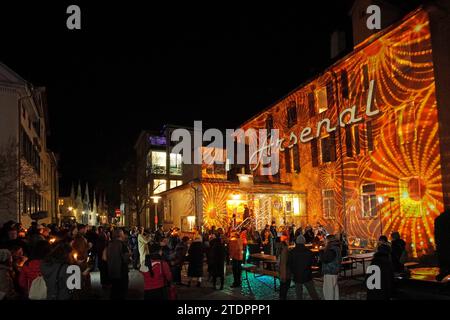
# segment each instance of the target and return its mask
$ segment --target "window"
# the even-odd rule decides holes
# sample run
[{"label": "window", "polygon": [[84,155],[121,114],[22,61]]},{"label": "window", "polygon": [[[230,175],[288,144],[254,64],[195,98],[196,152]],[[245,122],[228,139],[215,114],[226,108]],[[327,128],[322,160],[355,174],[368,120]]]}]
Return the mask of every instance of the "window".
[{"label": "window", "polygon": [[315,99],[314,94],[315,93],[311,92],[309,93],[308,94],[308,101],[309,115],[310,117],[314,117],[316,113],[315,108]]},{"label": "window", "polygon": [[295,174],[296,173],[300,173],[301,168],[300,167],[300,161],[299,148],[299,144],[298,144],[296,145],[295,145],[291,148],[293,156],[292,155],[293,162],[293,166]]},{"label": "window", "polygon": [[170,189],[177,187],[183,184],[183,181],[181,180],[170,180]]},{"label": "window", "polygon": [[368,64],[364,64],[362,67],[362,82],[364,90],[368,90],[369,88],[369,83],[370,83],[369,79],[369,75]]},{"label": "window", "polygon": [[410,218],[418,218],[422,217],[422,210],[423,212],[422,203],[422,199],[424,195],[424,187],[419,177],[416,176],[414,177],[403,178],[399,180],[400,209],[401,215]]},{"label": "window", "polygon": [[366,124],[367,143],[367,147],[369,151],[373,151],[374,150],[373,137],[373,133],[372,122],[370,121],[369,120]]},{"label": "window", "polygon": [[360,155],[360,140],[359,129],[359,125],[354,125],[353,129],[354,129],[355,147],[355,151],[356,155]]},{"label": "window", "polygon": [[375,184],[365,184],[367,185],[362,185],[362,208],[363,210],[362,215],[364,218],[371,217],[375,217],[377,214],[377,205],[376,188]]},{"label": "window", "polygon": [[317,138],[313,138],[315,139],[311,140],[311,149],[312,165],[313,167],[317,167],[319,165],[318,156],[318,143]]},{"label": "window", "polygon": [[348,99],[349,97],[349,86],[348,75],[346,70],[342,70],[341,73],[341,93],[343,97],[344,98]]},{"label": "window", "polygon": [[318,112],[321,113],[327,110],[328,106],[327,95],[327,87],[324,87],[316,91],[316,96],[318,104]]},{"label": "window", "polygon": [[336,148],[335,133],[334,131],[330,133],[330,135],[321,139],[321,149],[322,161],[323,163],[332,162],[336,161]]},{"label": "window", "polygon": [[293,172],[292,171],[291,158],[290,152],[291,154],[291,149],[287,148],[284,150],[285,158],[286,172],[289,173]]},{"label": "window", "polygon": [[333,87],[333,83],[331,80],[327,82],[326,87],[327,101],[329,106],[331,107],[333,103],[334,99]]},{"label": "window", "polygon": [[163,179],[154,179],[153,182],[153,194],[158,194],[167,190],[167,181]]},{"label": "window", "polygon": [[166,156],[167,158],[166,152],[160,151],[151,151],[151,165],[152,171],[150,171],[154,174],[166,174]]},{"label": "window", "polygon": [[322,191],[323,203],[323,214],[324,218],[329,219],[335,218],[335,205],[334,190],[332,189],[327,189],[329,190],[324,190]]},{"label": "window", "polygon": [[177,154],[171,153],[170,156],[170,174],[173,175],[182,175],[182,156],[181,154]]},{"label": "window", "polygon": [[350,125],[346,125],[345,128],[345,136],[346,152],[346,156],[349,157],[353,157],[353,153],[352,136],[352,128]]},{"label": "window", "polygon": [[292,102],[290,102],[288,109],[287,118],[288,116],[288,127],[291,127],[297,123],[297,109],[296,104],[293,100]]}]

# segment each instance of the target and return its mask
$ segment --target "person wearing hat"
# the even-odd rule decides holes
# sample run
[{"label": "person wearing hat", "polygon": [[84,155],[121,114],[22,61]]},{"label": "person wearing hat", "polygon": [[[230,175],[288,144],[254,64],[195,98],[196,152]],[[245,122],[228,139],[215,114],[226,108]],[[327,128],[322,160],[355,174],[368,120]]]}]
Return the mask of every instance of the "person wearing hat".
[{"label": "person wearing hat", "polygon": [[9,250],[5,249],[0,249],[0,297],[4,297],[4,299],[11,300],[15,299],[19,296],[15,290],[13,278],[12,273],[12,256]]},{"label": "person wearing hat", "polygon": [[145,266],[141,269],[144,279],[144,300],[164,300],[168,298],[165,289],[172,281],[172,276],[169,265],[162,257],[162,248],[157,242],[151,245],[149,250],[150,254],[145,257]]},{"label": "person wearing hat", "polygon": [[191,284],[192,280],[197,279],[197,287],[200,287],[202,282],[203,270],[204,250],[201,236],[197,235],[189,248],[188,252],[188,256],[187,258],[189,262],[188,269],[188,275],[189,279],[188,286],[192,285]]},{"label": "person wearing hat", "polygon": [[303,235],[299,234],[295,240],[296,246],[289,253],[288,262],[289,268],[294,280],[296,288],[296,294],[297,300],[303,300],[303,286],[306,287],[310,297],[314,300],[320,300],[314,284],[312,276],[311,268],[313,264],[313,255],[311,251],[304,245],[306,241]]}]

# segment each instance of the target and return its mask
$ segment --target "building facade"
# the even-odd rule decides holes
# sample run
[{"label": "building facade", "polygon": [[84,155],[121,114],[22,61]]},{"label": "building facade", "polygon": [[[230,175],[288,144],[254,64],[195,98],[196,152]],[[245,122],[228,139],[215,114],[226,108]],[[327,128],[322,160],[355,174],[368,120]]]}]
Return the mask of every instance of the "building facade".
[{"label": "building facade", "polygon": [[57,157],[47,148],[48,124],[47,106],[45,88],[35,88],[6,66],[0,63],[0,155],[2,159],[0,166],[0,181],[2,188],[0,195],[0,223],[10,220],[18,221],[27,226],[32,222],[32,216],[39,214],[40,222],[51,223],[59,223],[58,202],[58,186]]}]

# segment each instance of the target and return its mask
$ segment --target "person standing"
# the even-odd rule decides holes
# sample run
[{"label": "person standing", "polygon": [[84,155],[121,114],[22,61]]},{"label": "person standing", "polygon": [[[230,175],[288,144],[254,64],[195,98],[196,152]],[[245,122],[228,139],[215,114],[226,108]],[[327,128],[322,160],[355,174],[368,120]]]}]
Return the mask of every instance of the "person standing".
[{"label": "person standing", "polygon": [[160,246],[158,243],[154,243],[149,250],[150,254],[145,257],[145,267],[141,269],[144,279],[144,300],[164,300],[168,299],[166,292],[166,288],[172,282],[172,277],[168,263],[161,257],[162,251]]},{"label": "person standing", "polygon": [[277,253],[280,284],[280,297],[279,295],[280,300],[286,300],[289,287],[290,287],[291,277],[291,273],[288,266],[289,244],[289,238],[286,231],[286,233],[282,235],[280,241],[280,245]]},{"label": "person standing", "polygon": [[223,290],[224,284],[224,274],[225,256],[226,256],[225,252],[225,248],[224,241],[222,237],[223,233],[223,229],[219,228],[215,238],[211,240],[210,245],[211,271],[213,286],[215,290],[217,289],[216,284],[218,277],[220,280],[220,290]]},{"label": "person standing", "polygon": [[102,226],[101,225],[98,229],[98,234],[99,236],[97,240],[97,256],[98,266],[100,274],[100,281],[103,289],[110,285],[108,277],[107,262],[105,258],[106,256],[106,249],[108,245],[109,241],[109,237]]},{"label": "person standing", "polygon": [[183,237],[180,243],[177,244],[172,261],[171,260],[172,268],[172,273],[174,282],[179,285],[182,284],[181,272],[185,259],[188,249],[188,244],[189,238],[187,237]]},{"label": "person standing", "polygon": [[292,273],[293,277],[296,287],[296,292],[297,300],[303,300],[303,286],[305,286],[310,296],[314,300],[319,300],[319,297],[314,285],[311,268],[313,264],[313,255],[311,251],[305,246],[306,241],[303,235],[299,235],[296,239],[296,244],[295,248],[290,251],[288,261],[289,268]]},{"label": "person standing", "polygon": [[380,244],[377,249],[377,252],[375,253],[370,266],[379,266],[381,273],[380,288],[367,288],[367,300],[388,300],[392,297],[393,289],[393,283],[394,277],[393,266],[391,258],[390,250],[390,246],[386,244]]},{"label": "person standing", "polygon": [[243,251],[243,262],[245,265],[246,261],[247,252],[248,240],[248,231],[246,227],[243,227],[241,230],[240,235],[241,241],[242,239]]},{"label": "person standing", "polygon": [[203,247],[202,238],[199,236],[197,236],[189,248],[188,253],[188,259],[189,263],[188,270],[188,275],[189,279],[188,286],[190,286],[193,279],[196,278],[197,280],[197,287],[200,287],[202,282],[203,270],[204,251]]},{"label": "person standing", "polygon": [[232,232],[231,237],[229,243],[229,255],[232,260],[232,268],[234,281],[231,287],[233,288],[237,288],[241,286],[242,260],[243,262],[243,248],[242,241],[237,232]]},{"label": "person standing", "polygon": [[129,243],[129,247],[132,254],[132,261],[133,267],[136,271],[137,270],[139,269],[138,264],[139,266],[139,255],[138,236],[138,231],[136,227],[133,227],[131,231],[130,232]]},{"label": "person standing", "polygon": [[9,250],[5,249],[0,249],[0,301],[3,295],[7,300],[14,300],[18,298],[18,294],[15,289],[13,278],[12,263],[12,256]]},{"label": "person standing", "polygon": [[338,277],[340,269],[341,263],[341,252],[339,240],[338,241],[334,235],[327,235],[325,242],[326,243],[324,251],[320,255],[320,259],[322,263],[322,271],[324,276],[323,281],[323,291],[325,300],[339,300],[339,296]]},{"label": "person standing", "polygon": [[397,232],[393,232],[391,235],[392,243],[391,241],[391,246],[392,250],[391,253],[394,270],[395,273],[401,273],[405,272],[404,262],[405,263],[407,258],[406,243],[402,238],[401,240],[400,234]]},{"label": "person standing", "polygon": [[145,265],[145,256],[149,254],[148,242],[149,243],[151,239],[150,238],[150,237],[145,231],[143,227],[139,227],[138,243],[139,259],[139,263],[140,267],[146,266]]},{"label": "person standing", "polygon": [[128,266],[130,255],[128,248],[124,241],[125,236],[122,229],[116,229],[113,233],[113,239],[107,247],[107,252],[108,274],[112,285],[111,292],[111,300],[122,300],[126,298],[128,287],[129,278],[128,277]]},{"label": "person standing", "polygon": [[437,281],[442,281],[450,272],[450,215],[450,209],[447,210],[435,219],[435,232],[436,250],[440,271],[436,278]]}]

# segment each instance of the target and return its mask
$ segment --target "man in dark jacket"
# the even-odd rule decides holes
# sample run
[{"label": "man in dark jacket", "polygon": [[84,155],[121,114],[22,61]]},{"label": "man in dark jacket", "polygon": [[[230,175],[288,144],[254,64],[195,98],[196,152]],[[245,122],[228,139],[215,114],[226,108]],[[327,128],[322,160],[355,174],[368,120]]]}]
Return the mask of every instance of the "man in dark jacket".
[{"label": "man in dark jacket", "polygon": [[341,261],[341,252],[340,243],[333,234],[326,237],[326,246],[324,250],[320,255],[320,259],[322,263],[322,272],[324,276],[323,285],[323,291],[325,300],[339,300],[339,296],[338,277],[340,271]]},{"label": "man in dark jacket", "polygon": [[439,275],[436,278],[437,281],[442,281],[446,276],[450,274],[450,217],[450,208],[443,213],[435,219],[435,232],[436,250],[440,271]]},{"label": "man in dark jacket", "polygon": [[181,273],[181,272],[185,259],[188,249],[188,245],[189,237],[183,237],[181,241],[181,242],[176,245],[174,255],[173,253],[173,258],[171,262],[171,269],[173,277],[173,281],[178,285],[182,284]]},{"label": "man in dark jacket", "polygon": [[380,289],[372,289],[368,288],[367,295],[367,300],[389,300],[392,295],[393,283],[393,279],[394,275],[392,262],[390,252],[390,247],[384,243],[377,247],[377,251],[374,256],[371,265],[375,265],[379,267],[381,274],[381,279],[380,283],[381,285]]},{"label": "man in dark jacket", "polygon": [[402,273],[405,272],[404,261],[407,254],[406,249],[406,242],[402,239],[401,238],[399,233],[394,231],[391,235],[392,240],[391,244],[392,250],[391,254],[394,270],[394,272],[398,273]]},{"label": "man in dark jacket", "polygon": [[113,239],[107,247],[107,256],[108,274],[112,285],[111,294],[111,300],[121,300],[125,299],[128,291],[128,284],[129,280],[128,275],[128,266],[130,255],[127,244],[123,241],[125,237],[122,229],[115,229],[113,235]]},{"label": "man in dark jacket", "polygon": [[305,238],[300,234],[296,239],[296,244],[295,248],[290,251],[288,261],[289,268],[293,276],[293,279],[296,285],[296,295],[298,300],[303,300],[303,286],[305,286],[310,296],[314,300],[319,300],[319,297],[315,288],[312,276],[311,268],[313,264],[313,254],[309,249],[305,247]]},{"label": "man in dark jacket", "polygon": [[222,237],[223,232],[220,227],[215,238],[211,240],[210,245],[211,273],[212,277],[213,287],[216,291],[216,282],[218,277],[220,280],[220,290],[223,290],[224,282],[224,275],[225,255],[226,257],[225,250],[224,241]]}]

